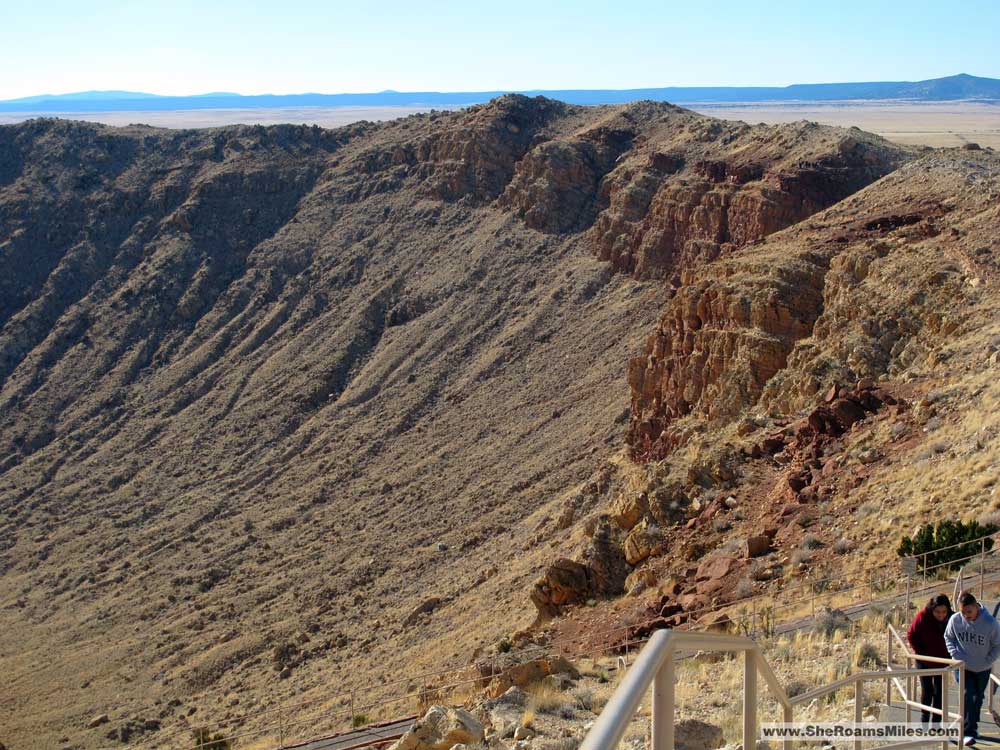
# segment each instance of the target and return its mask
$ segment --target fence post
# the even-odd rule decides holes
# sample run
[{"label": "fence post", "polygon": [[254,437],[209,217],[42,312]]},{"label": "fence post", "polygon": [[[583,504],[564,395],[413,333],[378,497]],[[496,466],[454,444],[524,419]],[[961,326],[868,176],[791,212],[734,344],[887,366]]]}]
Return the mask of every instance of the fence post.
[{"label": "fence post", "polygon": [[757,631],[757,602],[756,597],[752,597],[752,615],[751,632],[750,637],[755,639]]},{"label": "fence post", "polygon": [[[941,677],[942,686],[941,691],[942,728],[946,728],[950,724],[949,705],[949,691],[948,689],[949,675],[944,673]],[[942,743],[942,750],[949,745],[949,741],[945,738]],[[960,740],[959,747],[962,746]]]},{"label": "fence post", "polygon": [[651,750],[674,750],[674,655],[672,647],[667,652],[654,678],[652,696]]},{"label": "fence post", "polygon": [[[863,684],[861,679],[856,679],[855,682],[854,699],[855,697],[854,715],[855,729],[863,722],[863,707],[864,697]],[[854,750],[861,750],[862,744],[862,740],[860,736],[856,736],[853,742]]]},{"label": "fence post", "polygon": [[[957,746],[960,748],[964,746],[964,723],[965,701],[965,685],[966,677],[964,664],[959,664],[958,702],[959,707],[958,714],[958,725],[960,729]],[[946,676],[942,676],[942,683],[944,683]]]},{"label": "fence post", "polygon": [[980,563],[980,577],[979,598],[981,602],[984,596],[985,574],[985,537],[980,540],[981,544]]},{"label": "fence post", "polygon": [[284,747],[284,730],[283,713],[281,704],[279,701],[278,708],[278,717],[279,739],[279,750]]},{"label": "fence post", "polygon": [[753,649],[745,649],[744,654],[744,691],[743,714],[743,750],[756,750],[757,744],[757,666]]},{"label": "fence post", "polygon": [[906,584],[906,598],[904,611],[901,620],[901,625],[905,625],[909,617],[911,601],[911,577],[909,573],[907,573]]},{"label": "fence post", "polygon": [[[886,664],[887,670],[891,672],[893,665],[893,634],[892,636],[891,626],[887,630],[887,657]],[[885,702],[887,707],[891,707],[892,691],[892,679],[890,675],[886,680]]]}]

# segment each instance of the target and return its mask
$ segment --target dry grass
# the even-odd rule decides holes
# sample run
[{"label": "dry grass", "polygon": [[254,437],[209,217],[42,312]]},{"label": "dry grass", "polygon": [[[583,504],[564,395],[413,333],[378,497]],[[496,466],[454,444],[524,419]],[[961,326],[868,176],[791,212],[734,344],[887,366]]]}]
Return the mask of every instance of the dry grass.
[{"label": "dry grass", "polygon": [[558,688],[545,680],[528,687],[526,691],[529,696],[526,714],[529,710],[532,714],[542,713],[553,713],[572,703],[571,699],[564,690]]}]

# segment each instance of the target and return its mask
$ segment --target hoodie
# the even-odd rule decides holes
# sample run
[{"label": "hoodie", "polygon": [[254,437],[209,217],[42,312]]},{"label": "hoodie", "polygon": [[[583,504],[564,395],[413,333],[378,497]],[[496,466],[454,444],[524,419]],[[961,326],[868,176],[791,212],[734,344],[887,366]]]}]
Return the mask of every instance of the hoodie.
[{"label": "hoodie", "polygon": [[962,660],[969,671],[978,672],[990,670],[994,661],[1000,656],[1000,623],[989,614],[980,603],[979,616],[973,621],[967,620],[959,610],[949,620],[944,637],[949,652],[952,658]]},{"label": "hoodie", "polygon": [[[944,635],[948,620],[938,621],[931,611],[925,608],[918,612],[907,632],[907,639],[917,654],[947,659],[951,657],[945,642]],[[919,661],[921,666],[930,667],[940,667],[937,663]]]}]

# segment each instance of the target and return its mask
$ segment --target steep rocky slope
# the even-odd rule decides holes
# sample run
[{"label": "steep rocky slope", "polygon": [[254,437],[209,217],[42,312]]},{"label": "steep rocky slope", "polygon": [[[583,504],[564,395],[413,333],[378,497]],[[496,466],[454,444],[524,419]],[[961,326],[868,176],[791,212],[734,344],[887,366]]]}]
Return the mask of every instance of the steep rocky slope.
[{"label": "steep rocky slope", "polygon": [[[579,633],[608,626],[607,622],[710,623],[725,617],[724,607],[754,594],[769,594],[763,605],[793,614],[816,579],[860,583],[876,573],[892,581],[901,574],[891,563],[900,537],[928,519],[996,520],[1000,471],[1000,389],[995,378],[1000,361],[1000,233],[1000,158],[973,150],[932,152],[904,166],[847,199],[735,255],[687,272],[640,356],[628,362],[632,400],[627,453],[607,491],[608,501],[556,545],[561,556],[535,584],[533,598],[542,615],[570,614],[555,631]],[[602,592],[588,581],[612,562],[627,563],[614,589],[638,594],[597,615],[565,608]]]},{"label": "steep rocky slope", "polygon": [[[876,249],[919,246],[938,274],[954,220],[979,221],[995,171],[992,154],[934,154],[893,172],[915,155],[864,133],[802,124],[778,127],[723,123],[660,103],[582,109],[542,99],[505,97],[484,106],[332,131],[294,127],[175,131],[35,121],[0,131],[0,304],[0,625],[9,636],[0,653],[9,685],[0,704],[0,740],[16,747],[101,747],[131,726],[131,741],[155,741],[155,721],[166,731],[268,706],[453,663],[534,619],[527,596],[538,573],[562,555],[570,580],[562,595],[534,597],[546,615],[592,594],[616,593],[650,554],[670,551],[662,530],[691,514],[690,482],[739,482],[739,460],[717,440],[752,408],[764,411],[745,439],[758,440],[774,416],[808,408],[831,382],[911,371],[936,328],[922,323],[941,295],[892,296],[896,328],[860,322],[883,314],[879,293],[912,258]],[[996,247],[987,242],[961,257],[990,269]],[[949,180],[978,180],[944,212]],[[978,285],[957,287],[990,301],[995,277],[983,271]],[[936,232],[898,215],[933,212]],[[106,711],[110,724],[87,730],[88,719]],[[966,311],[980,303],[952,297]]]}]

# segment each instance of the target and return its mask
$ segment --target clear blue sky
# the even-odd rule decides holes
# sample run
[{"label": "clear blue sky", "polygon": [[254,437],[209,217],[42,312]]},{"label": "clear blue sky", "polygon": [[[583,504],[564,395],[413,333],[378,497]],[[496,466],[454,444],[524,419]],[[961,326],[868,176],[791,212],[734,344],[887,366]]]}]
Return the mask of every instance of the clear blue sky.
[{"label": "clear blue sky", "polygon": [[154,0],[0,0],[0,62],[0,99],[94,89],[123,89],[168,94],[232,91],[244,93],[499,90],[547,88],[627,88],[678,85],[768,85],[869,80],[916,80],[960,73],[1000,77],[1000,0],[830,0],[826,2],[773,0],[562,2],[511,0],[488,2],[419,1],[343,2],[336,0],[213,0],[161,2]]}]

